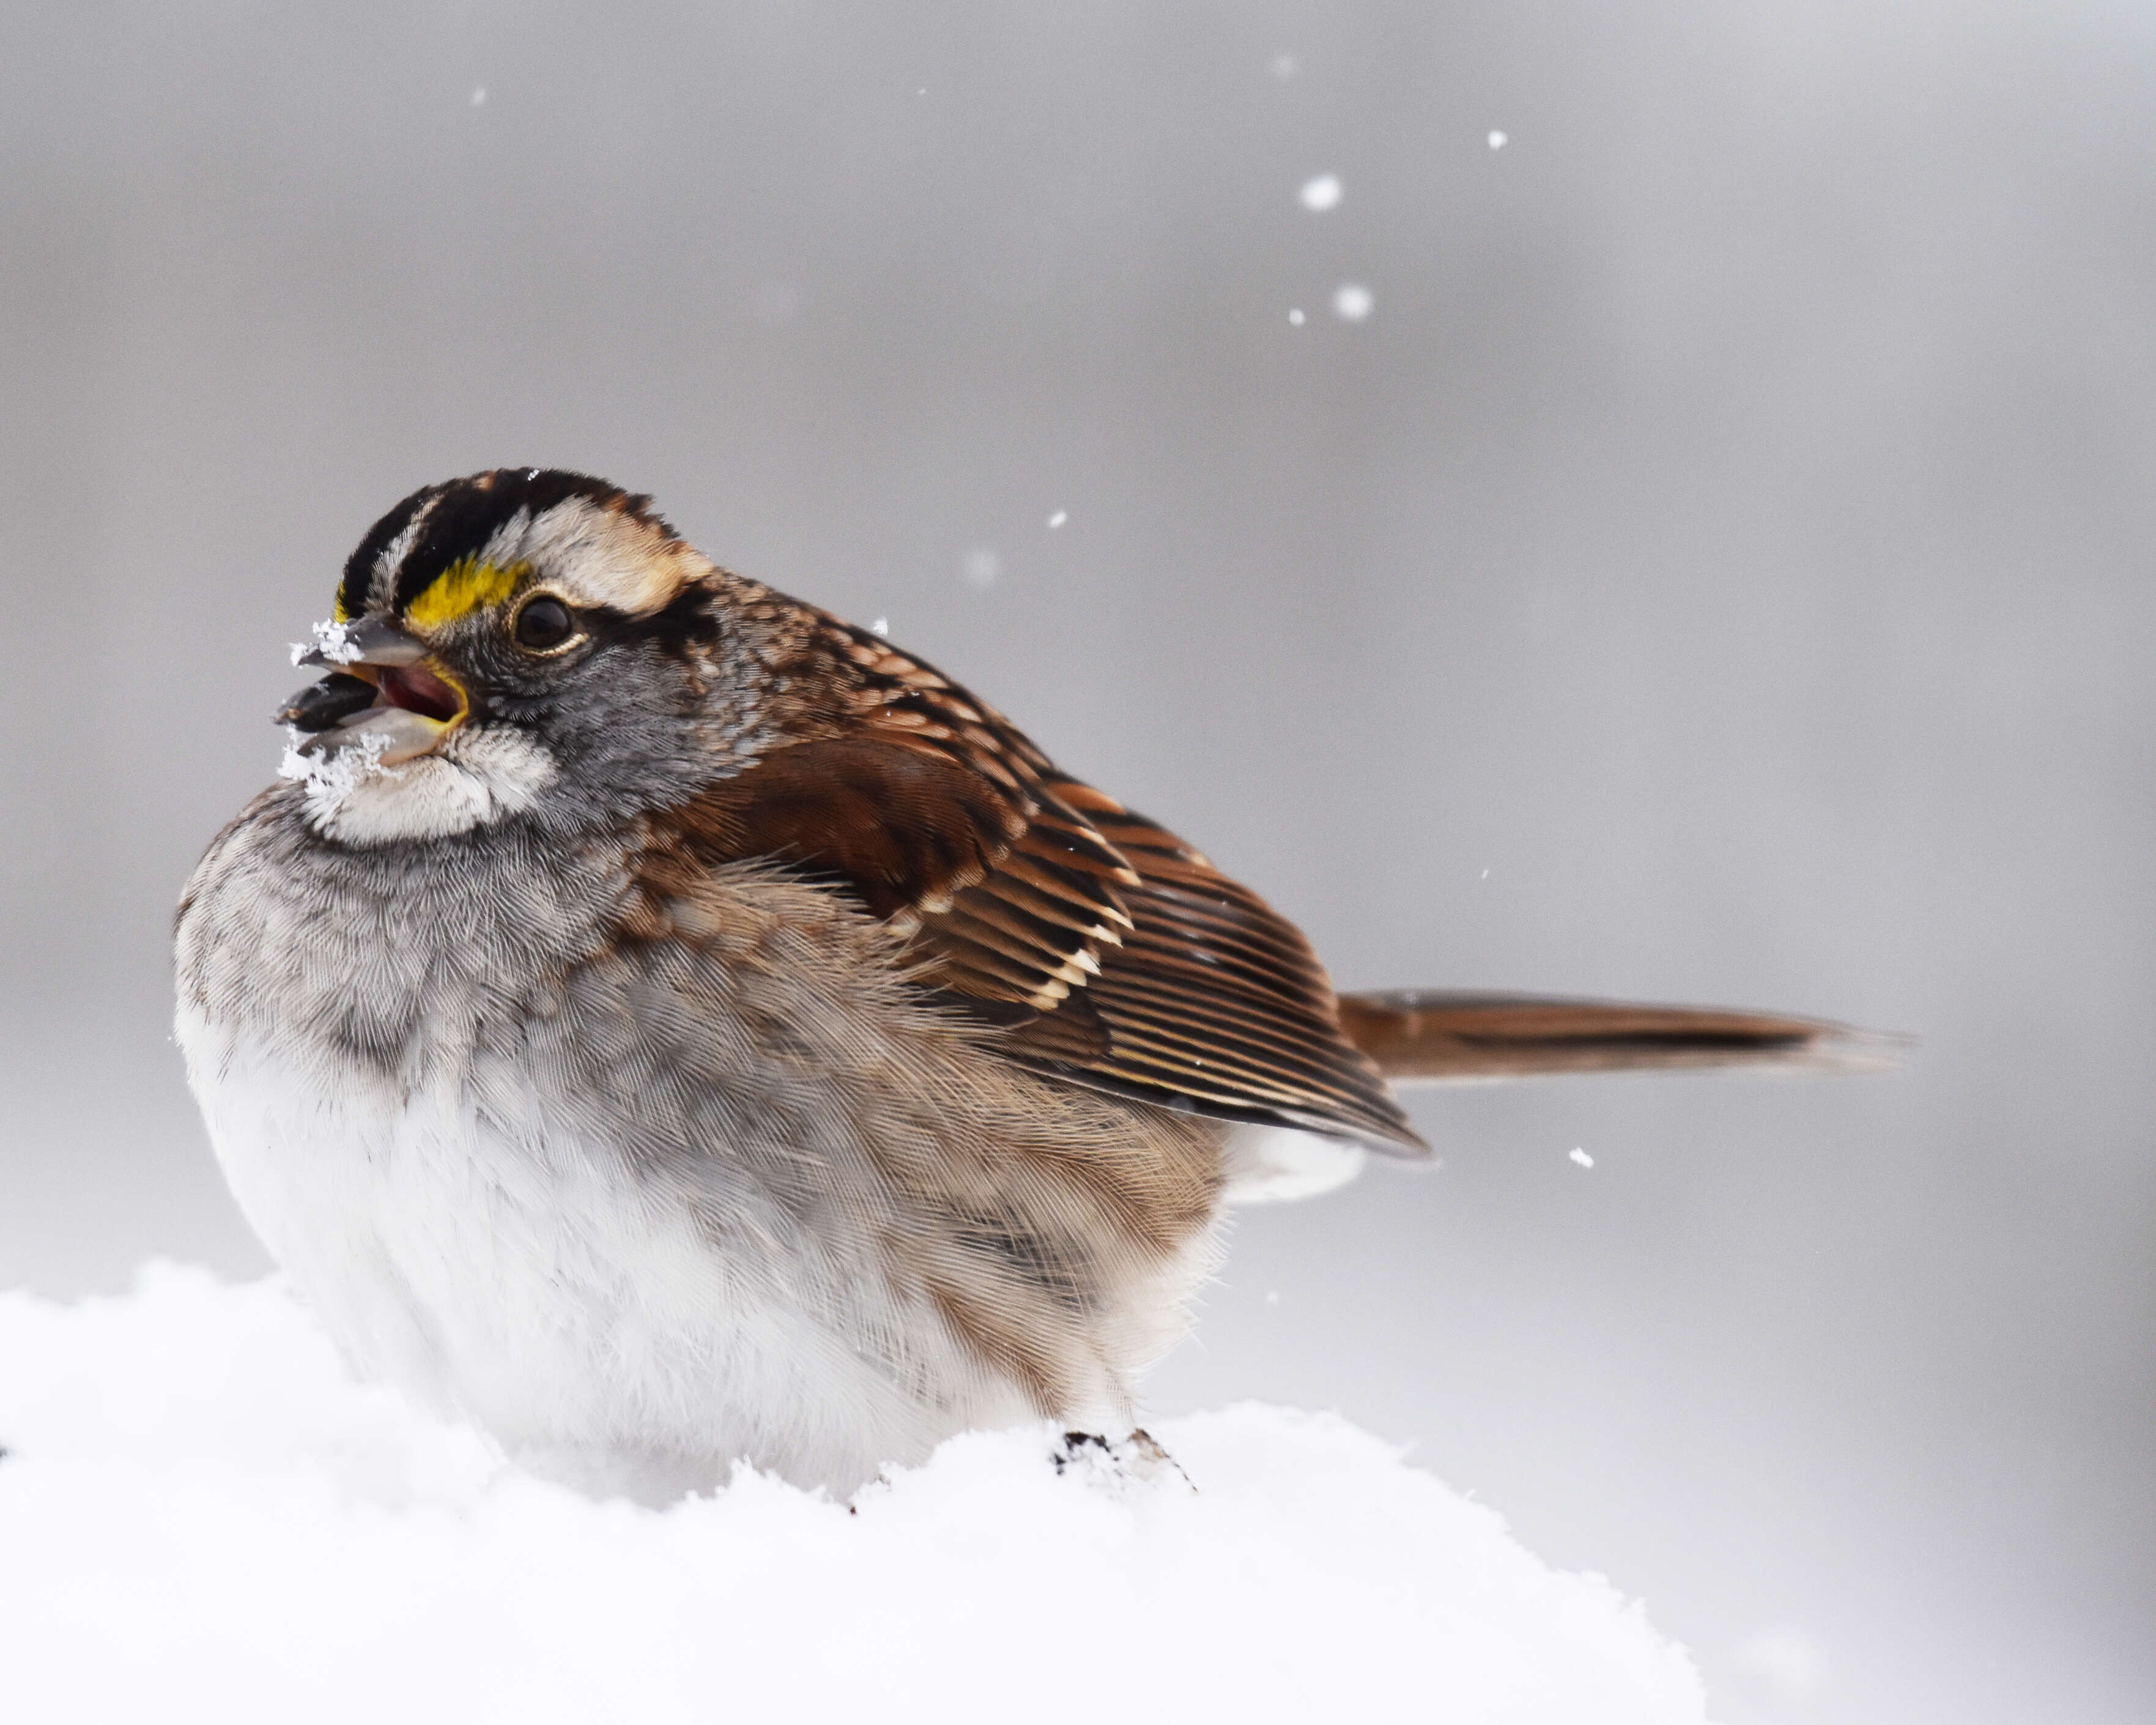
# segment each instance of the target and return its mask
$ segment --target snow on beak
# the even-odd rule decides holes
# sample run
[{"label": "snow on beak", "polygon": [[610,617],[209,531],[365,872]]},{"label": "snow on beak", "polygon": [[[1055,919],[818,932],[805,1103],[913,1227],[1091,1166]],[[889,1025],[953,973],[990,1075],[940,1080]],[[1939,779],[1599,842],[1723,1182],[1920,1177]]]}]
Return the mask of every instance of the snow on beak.
[{"label": "snow on beak", "polygon": [[418,638],[387,617],[369,617],[348,624],[317,624],[314,645],[294,649],[295,665],[327,669],[330,674],[291,698],[277,715],[279,721],[310,734],[297,751],[304,757],[330,758],[357,747],[378,764],[392,767],[434,750],[468,716],[470,702],[465,689],[438,665],[428,665],[428,648]]}]

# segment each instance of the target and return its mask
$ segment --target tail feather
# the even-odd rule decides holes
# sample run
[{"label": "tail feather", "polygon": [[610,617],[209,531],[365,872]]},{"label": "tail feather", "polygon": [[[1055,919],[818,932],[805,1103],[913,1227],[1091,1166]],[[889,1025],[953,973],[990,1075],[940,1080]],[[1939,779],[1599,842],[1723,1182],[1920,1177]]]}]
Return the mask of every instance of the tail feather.
[{"label": "tail feather", "polygon": [[1741,1066],[1826,1071],[1884,1070],[1897,1065],[1907,1040],[1829,1022],[1753,1012],[1481,993],[1405,990],[1342,995],[1338,1001],[1341,1027],[1394,1084],[1491,1080],[1548,1074]]}]

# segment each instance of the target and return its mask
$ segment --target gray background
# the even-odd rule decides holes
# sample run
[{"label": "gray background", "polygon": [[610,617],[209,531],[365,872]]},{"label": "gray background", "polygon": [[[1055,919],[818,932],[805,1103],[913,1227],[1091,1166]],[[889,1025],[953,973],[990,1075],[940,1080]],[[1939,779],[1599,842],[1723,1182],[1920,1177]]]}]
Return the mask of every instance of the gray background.
[{"label": "gray background", "polygon": [[[362,528],[416,484],[501,462],[574,465],[647,490],[720,560],[893,633],[1004,706],[1067,765],[1183,831],[1308,928],[1343,985],[1475,984],[1774,1005],[1922,1034],[1905,1075],[1831,1082],[1638,1079],[1444,1093],[1416,1105],[1445,1168],[1248,1217],[1200,1336],[1155,1381],[1163,1409],[1255,1394],[1346,1410],[1498,1507],[1552,1560],[1606,1571],[1701,1654],[1726,1720],[2144,1721],[2156,1713],[2156,1300],[2152,1300],[2152,464],[2156,453],[2156,21],[2125,4],[1156,5],[1051,7],[9,6],[0,48],[0,789],[6,824],[0,1281],[62,1292],[121,1286],[146,1254],[263,1267],[217,1179],[165,1038],[168,906],[208,836],[271,772],[286,659]],[[1329,169],[1347,196],[1313,215],[1296,188]],[[1348,280],[1376,296],[1360,325],[1327,309]]]}]

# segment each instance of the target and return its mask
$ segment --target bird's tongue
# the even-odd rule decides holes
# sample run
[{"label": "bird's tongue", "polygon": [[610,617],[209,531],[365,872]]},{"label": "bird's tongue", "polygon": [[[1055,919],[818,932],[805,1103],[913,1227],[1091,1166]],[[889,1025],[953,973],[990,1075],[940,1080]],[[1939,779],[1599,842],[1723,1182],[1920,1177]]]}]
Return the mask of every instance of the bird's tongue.
[{"label": "bird's tongue", "polygon": [[418,666],[384,667],[377,673],[382,702],[445,722],[457,717],[461,705],[454,691],[447,684]]}]

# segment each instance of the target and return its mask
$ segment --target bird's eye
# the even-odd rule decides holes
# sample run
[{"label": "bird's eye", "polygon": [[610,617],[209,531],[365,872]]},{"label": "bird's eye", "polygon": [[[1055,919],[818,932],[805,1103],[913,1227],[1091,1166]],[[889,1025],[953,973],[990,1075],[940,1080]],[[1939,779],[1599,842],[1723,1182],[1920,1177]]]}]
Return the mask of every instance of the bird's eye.
[{"label": "bird's eye", "polygon": [[542,594],[533,597],[518,610],[512,624],[512,636],[519,646],[533,652],[546,652],[561,646],[576,633],[576,619],[567,606],[551,595]]}]

